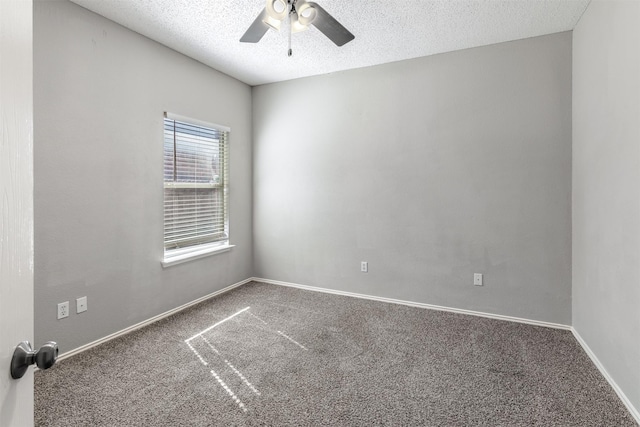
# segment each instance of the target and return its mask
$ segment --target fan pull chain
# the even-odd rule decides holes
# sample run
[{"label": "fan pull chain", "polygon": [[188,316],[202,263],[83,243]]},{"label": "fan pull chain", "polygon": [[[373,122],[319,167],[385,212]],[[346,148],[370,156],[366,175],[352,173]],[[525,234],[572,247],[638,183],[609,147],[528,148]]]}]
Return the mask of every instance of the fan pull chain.
[{"label": "fan pull chain", "polygon": [[291,4],[289,12],[289,24],[288,45],[288,57],[292,57],[292,46],[291,48],[292,40],[292,27],[293,23],[292,20],[293,4],[291,1],[290,5]]}]

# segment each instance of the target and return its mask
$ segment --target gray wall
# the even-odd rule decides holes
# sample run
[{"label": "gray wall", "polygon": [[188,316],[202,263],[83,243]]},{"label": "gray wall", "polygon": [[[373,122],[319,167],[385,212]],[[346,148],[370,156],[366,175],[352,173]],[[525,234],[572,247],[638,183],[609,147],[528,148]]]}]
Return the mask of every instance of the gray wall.
[{"label": "gray wall", "polygon": [[[35,305],[36,343],[55,338],[63,352],[95,340],[251,276],[252,272],[251,167],[251,91],[248,86],[173,51],[69,2],[63,1],[36,1],[34,13],[35,231]],[[163,253],[163,148],[162,123],[164,110],[231,127],[230,176],[230,241],[237,246],[230,252],[163,269],[160,263]],[[71,317],[56,321],[56,304],[68,300],[72,302]],[[89,311],[75,315],[75,298],[87,295]]]},{"label": "gray wall", "polygon": [[573,101],[573,325],[638,411],[640,411],[640,129],[640,1],[592,1],[573,33],[574,56]]},{"label": "gray wall", "polygon": [[[568,324],[571,320],[571,32],[552,35],[322,76],[256,87],[253,91],[254,161],[254,266],[256,276],[306,285]],[[485,287],[473,287],[473,272],[485,273]],[[369,261],[370,273],[359,273],[361,260]]]}]

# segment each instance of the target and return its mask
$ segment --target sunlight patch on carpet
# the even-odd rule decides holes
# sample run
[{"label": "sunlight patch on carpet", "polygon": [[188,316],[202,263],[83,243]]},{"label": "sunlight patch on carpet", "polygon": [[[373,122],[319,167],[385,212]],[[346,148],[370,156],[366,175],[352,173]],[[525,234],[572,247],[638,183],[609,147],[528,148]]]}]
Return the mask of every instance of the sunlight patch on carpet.
[{"label": "sunlight patch on carpet", "polygon": [[277,333],[306,351],[308,350],[305,346],[301,344],[292,338],[280,331],[277,331]]},{"label": "sunlight patch on carpet", "polygon": [[218,326],[224,323],[242,313],[250,309],[250,307],[247,307],[226,318],[220,321],[200,332],[191,337],[184,341],[187,342],[187,343],[192,340],[213,329]]},{"label": "sunlight patch on carpet", "polygon": [[204,341],[211,349],[215,354],[220,355],[220,352],[208,341],[206,337],[202,336],[201,337]]},{"label": "sunlight patch on carpet", "polygon": [[246,379],[242,373],[238,370],[227,360],[225,360],[225,362],[234,372],[247,386],[251,390],[256,394],[260,396],[260,392]]},{"label": "sunlight patch on carpet", "polygon": [[243,403],[227,385],[218,375],[215,371],[211,370],[211,373],[218,382],[224,389],[227,393],[238,405],[243,411],[243,412],[247,412],[247,409]]},{"label": "sunlight patch on carpet", "polygon": [[197,357],[204,366],[207,366],[208,364],[207,362],[199,353],[191,344],[190,342],[186,341],[185,341],[187,345],[191,350]]},{"label": "sunlight patch on carpet", "polygon": [[[199,337],[219,359],[223,360],[226,365],[242,382],[252,392],[256,395],[261,396],[260,392],[245,376],[242,372],[238,369],[227,359],[221,353],[204,334],[210,332],[215,328],[243,313],[248,314],[265,325],[269,324],[258,316],[249,311],[250,307],[247,307],[216,323],[187,339],[184,342],[204,366],[209,366],[210,362],[193,346],[199,341],[193,341]],[[221,374],[211,369],[211,373],[219,384],[239,407],[244,412],[248,411],[247,407],[231,389],[227,383],[223,379]],[[307,352],[308,348],[280,330],[276,330],[277,334]]]}]

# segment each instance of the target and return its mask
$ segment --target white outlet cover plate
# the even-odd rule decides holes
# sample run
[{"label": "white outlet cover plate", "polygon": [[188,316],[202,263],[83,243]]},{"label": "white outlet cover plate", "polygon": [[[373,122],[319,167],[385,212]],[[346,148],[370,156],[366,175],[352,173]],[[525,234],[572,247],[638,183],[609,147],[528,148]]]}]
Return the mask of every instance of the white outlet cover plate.
[{"label": "white outlet cover plate", "polygon": [[477,286],[482,286],[483,284],[483,275],[479,273],[475,273],[474,276],[474,285]]},{"label": "white outlet cover plate", "polygon": [[77,309],[77,313],[81,313],[85,311],[87,311],[87,296],[79,298],[76,301]]},{"label": "white outlet cover plate", "polygon": [[57,314],[57,319],[60,319],[65,318],[69,316],[69,300],[65,302],[60,303],[56,306],[58,307]]}]

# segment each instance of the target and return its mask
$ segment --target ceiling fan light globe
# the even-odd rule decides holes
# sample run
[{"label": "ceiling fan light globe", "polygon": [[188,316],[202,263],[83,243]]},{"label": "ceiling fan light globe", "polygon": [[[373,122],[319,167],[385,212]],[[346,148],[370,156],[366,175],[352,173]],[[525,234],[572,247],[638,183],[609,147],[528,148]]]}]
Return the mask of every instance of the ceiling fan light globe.
[{"label": "ceiling fan light globe", "polygon": [[284,12],[286,9],[286,7],[283,1],[281,0],[275,0],[272,2],[274,10],[279,14],[284,13]]},{"label": "ceiling fan light globe", "polygon": [[266,7],[267,15],[274,20],[281,21],[285,19],[288,13],[288,8],[286,0],[266,0]]},{"label": "ceiling fan light globe", "polygon": [[300,23],[298,14],[294,12],[294,13],[291,14],[291,29],[293,33],[296,33],[304,31],[308,29],[308,26],[304,25]]},{"label": "ceiling fan light globe", "polygon": [[301,24],[307,26],[312,24],[315,19],[317,15],[317,10],[311,5],[305,1],[298,1],[296,4],[297,14],[298,12],[298,18]]}]

